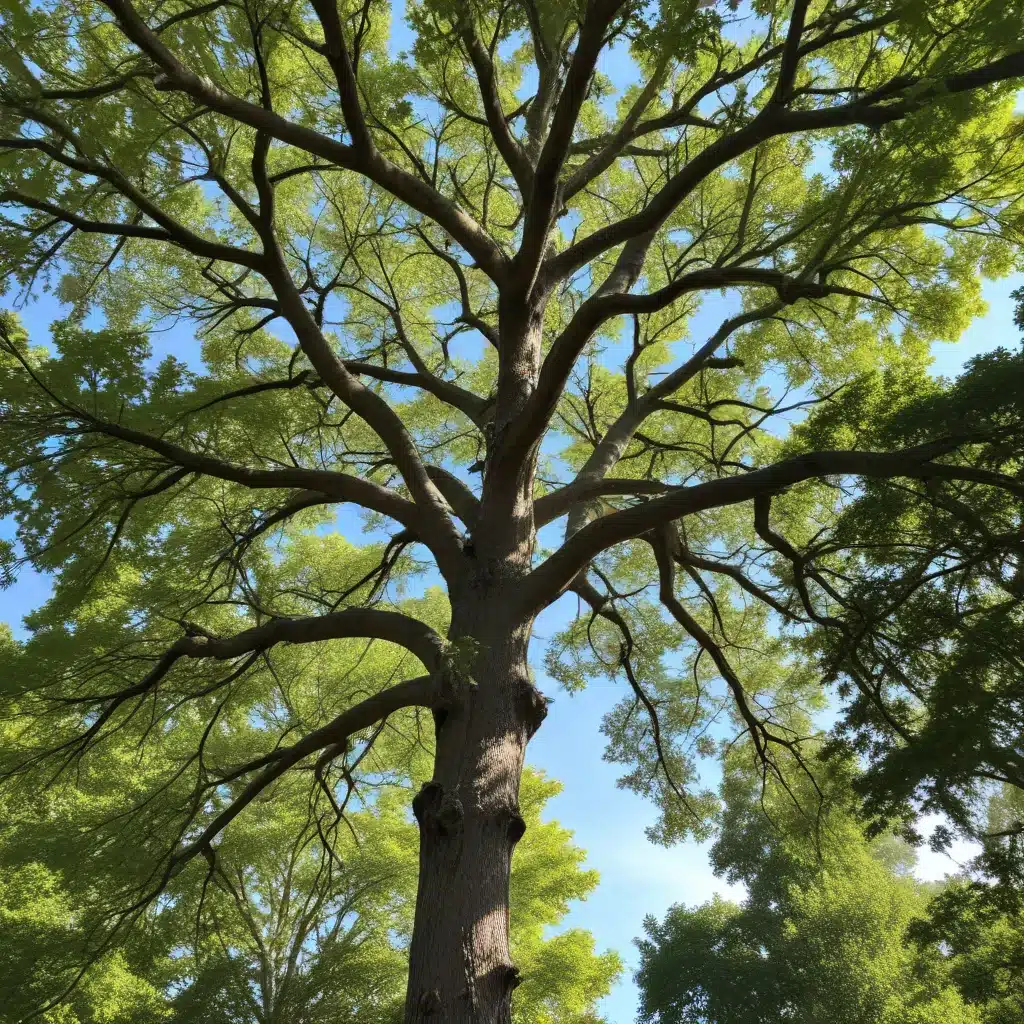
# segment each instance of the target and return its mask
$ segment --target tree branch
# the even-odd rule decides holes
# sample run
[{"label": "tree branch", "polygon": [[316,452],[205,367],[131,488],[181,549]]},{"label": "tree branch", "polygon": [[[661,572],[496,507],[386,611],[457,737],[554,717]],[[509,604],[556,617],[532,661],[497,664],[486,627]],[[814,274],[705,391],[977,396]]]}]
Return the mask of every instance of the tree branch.
[{"label": "tree branch", "polygon": [[[846,288],[794,277],[767,269],[733,266],[707,268],[683,275],[671,284],[648,295],[606,294],[600,290],[582,304],[568,325],[555,340],[542,366],[537,386],[522,414],[504,436],[496,458],[514,460],[535,443],[549,422],[575,363],[600,325],[612,317],[628,313],[651,313],[663,308],[687,292],[747,285],[772,287],[778,292],[780,301],[726,321],[701,352],[680,371],[673,389],[677,389],[700,368],[700,361],[707,357],[736,329],[776,312],[784,306],[804,298],[820,298],[834,294],[845,294],[867,299],[871,296]],[[667,393],[663,386],[658,395]]]},{"label": "tree branch", "polygon": [[805,111],[784,109],[776,104],[768,104],[745,126],[710,144],[673,176],[641,211],[597,230],[547,261],[543,272],[550,280],[561,280],[608,250],[631,240],[646,237],[658,229],[685,198],[714,171],[771,138],[781,135],[855,125],[878,126],[899,120],[945,95],[968,91],[1024,75],[1024,49],[972,70],[934,80],[912,78],[898,79],[898,88],[882,88],[852,102],[822,109]]},{"label": "tree branch", "polygon": [[153,80],[156,88],[180,90],[210,109],[338,166],[359,173],[388,191],[403,202],[433,220],[461,244],[494,281],[505,279],[507,259],[497,245],[477,222],[426,182],[383,157],[375,150],[368,152],[337,141],[224,90],[210,80],[189,71],[146,23],[129,0],[102,0],[114,15],[122,32],[162,69],[163,75]]},{"label": "tree branch", "polygon": [[255,469],[226,462],[215,457],[195,452],[163,439],[122,425],[99,420],[79,410],[77,414],[85,421],[82,432],[102,434],[154,452],[171,464],[196,473],[236,483],[254,489],[293,489],[310,490],[321,494],[330,501],[355,503],[389,517],[415,530],[421,518],[416,505],[387,488],[363,477],[333,471],[301,468]]},{"label": "tree branch", "polygon": [[148,897],[151,901],[166,885],[196,855],[211,850],[213,841],[258,795],[295,765],[320,750],[339,745],[353,734],[369,727],[399,710],[410,707],[433,707],[441,697],[438,679],[434,674],[415,678],[396,685],[365,700],[342,713],[326,725],[312,732],[290,747],[280,748],[258,762],[266,765],[210,823],[195,840],[171,855],[166,870],[158,888]]},{"label": "tree branch", "polygon": [[673,562],[669,544],[663,528],[645,536],[654,552],[659,572],[659,598],[662,604],[693,640],[710,656],[722,678],[730,689],[737,709],[752,740],[759,759],[766,763],[768,759],[767,746],[767,730],[751,709],[744,687],[721,647],[688,610],[675,594]]},{"label": "tree branch", "polygon": [[451,580],[463,569],[461,537],[451,518],[451,509],[431,480],[421,459],[414,440],[397,413],[384,398],[365,386],[348,370],[327,341],[295,285],[278,244],[274,242],[275,269],[267,275],[280,304],[282,312],[292,327],[304,352],[317,372],[338,398],[374,430],[387,449],[412,496],[418,511],[415,523],[408,523],[431,550],[443,574]]},{"label": "tree branch", "polygon": [[488,128],[498,150],[524,195],[529,192],[533,178],[534,170],[526,153],[510,130],[508,120],[501,106],[493,61],[477,35],[468,8],[463,11],[460,35],[475,71]]},{"label": "tree branch", "polygon": [[602,49],[606,43],[606,30],[621,6],[621,0],[590,0],[547,136],[539,155],[528,200],[525,205],[525,216],[522,242],[515,260],[515,276],[524,295],[532,288],[544,256],[553,215],[562,205],[562,194],[558,179],[569,149],[580,111],[589,91],[592,76]]},{"label": "tree branch", "polygon": [[[581,529],[526,578],[518,595],[517,611],[533,615],[559,596],[578,574],[597,555],[616,544],[640,536],[668,522],[714,508],[721,508],[775,493],[800,482],[821,477],[848,475],[882,479],[901,477],[923,479],[939,476],[949,479],[977,479],[978,471],[968,467],[937,463],[933,460],[952,452],[973,438],[948,438],[891,453],[852,451],[822,451],[806,453],[745,474],[678,488],[648,502],[601,517]],[[1024,486],[1011,478],[986,471],[984,482],[1024,497]]]}]

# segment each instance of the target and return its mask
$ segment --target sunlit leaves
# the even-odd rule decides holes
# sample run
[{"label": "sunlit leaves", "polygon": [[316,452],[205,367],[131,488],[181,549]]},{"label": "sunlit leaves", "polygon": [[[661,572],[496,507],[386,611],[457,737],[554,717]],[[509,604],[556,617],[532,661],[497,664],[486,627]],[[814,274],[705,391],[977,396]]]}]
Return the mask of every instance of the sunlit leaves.
[{"label": "sunlit leaves", "polygon": [[850,813],[843,778],[822,779],[823,795],[795,774],[790,788],[771,781],[767,787],[734,762],[724,788],[727,803],[721,836],[711,853],[717,871],[748,889],[740,905],[718,898],[696,907],[673,906],[663,921],[647,919],[647,938],[640,941],[641,1019],[662,1024],[751,1024],[794,1016],[798,1020],[894,1024],[898,1022],[978,1024],[984,1019],[956,987],[946,965],[933,949],[921,949],[905,942],[907,925],[924,921],[928,891],[912,879],[887,847],[868,843]]}]

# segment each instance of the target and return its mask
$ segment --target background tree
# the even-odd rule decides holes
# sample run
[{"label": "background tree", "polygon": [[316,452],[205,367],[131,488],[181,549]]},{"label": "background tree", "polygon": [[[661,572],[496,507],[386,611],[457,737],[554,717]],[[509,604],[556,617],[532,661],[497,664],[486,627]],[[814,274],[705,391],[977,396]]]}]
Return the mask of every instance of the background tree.
[{"label": "background tree", "polygon": [[[300,774],[323,803],[392,714],[430,708],[437,729],[433,775],[412,804],[421,830],[417,907],[411,942],[406,1021],[504,1022],[520,975],[511,958],[507,915],[511,854],[526,825],[517,799],[525,749],[547,706],[531,680],[526,656],[535,616],[568,592],[583,603],[583,621],[561,640],[567,682],[587,656],[628,679],[632,696],[609,722],[613,755],[633,765],[627,781],[662,800],[665,840],[705,827],[714,799],[693,791],[715,721],[729,725],[766,776],[803,757],[793,709],[813,705],[836,673],[849,683],[854,729],[888,747],[917,749],[932,721],[916,675],[885,675],[855,656],[882,643],[887,623],[856,600],[863,547],[843,547],[842,512],[869,485],[900,497],[955,535],[944,577],[973,572],[980,544],[1008,550],[1006,511],[1019,498],[1017,418],[987,409],[901,433],[835,422],[825,449],[782,438],[793,415],[876,369],[919,369],[931,341],[956,338],[980,307],[978,275],[1009,272],[1021,234],[1023,141],[1012,100],[1024,63],[1018,1],[759,0],[738,25],[729,5],[511,2],[409,4],[412,55],[396,60],[387,47],[389,5],[329,0],[17,1],[3,6],[0,100],[0,201],[7,210],[1,267],[31,297],[52,277],[73,311],[46,354],[5,323],[3,381],[4,513],[18,517],[25,559],[58,575],[16,675],[5,677],[17,730],[7,774],[29,791],[82,770],[113,737],[144,749],[131,787],[140,813],[164,815],[96,935],[99,950],[192,863],[215,862],[226,830],[287,772]],[[325,675],[317,702],[292,708],[288,680],[342,638],[375,640],[407,655],[394,684],[343,704]],[[202,337],[201,361],[149,360],[146,331],[182,320]],[[445,591],[421,606],[387,590],[397,562],[423,558]],[[338,507],[353,504],[388,538],[356,550],[323,533]],[[728,289],[734,311],[709,336],[680,347],[701,296]],[[617,89],[596,68],[616,46],[631,82]],[[144,750],[159,732],[174,736],[178,755],[146,762]],[[986,756],[969,758],[959,787],[987,784]],[[898,537],[871,564],[908,571]],[[283,575],[274,539],[286,522],[291,534]],[[668,650],[684,653],[684,671],[665,665]],[[991,573],[985,585],[1006,590],[1008,574]],[[933,761],[916,762],[927,790]]]},{"label": "background tree", "polygon": [[1024,987],[1021,983],[1021,968],[1024,963],[1024,926],[1019,909],[1000,907],[974,880],[956,879],[932,900],[927,918],[911,923],[911,937],[924,947],[938,950],[948,961],[950,978],[984,1024],[1006,1024],[1019,1019],[1024,1009]]},{"label": "background tree", "polygon": [[[640,942],[641,1021],[662,1024],[755,1024],[789,1020],[843,1024],[879,1024],[893,1022],[976,1024],[983,1019],[959,992],[945,958],[936,947],[907,943],[907,928],[925,921],[931,888],[916,881],[909,871],[914,859],[913,849],[889,837],[871,842],[856,819],[847,778],[833,777],[824,813],[808,813],[781,786],[773,785],[762,795],[760,781],[748,771],[732,771],[725,780],[723,833],[711,852],[716,871],[748,888],[741,905],[717,898],[696,908],[672,907],[663,921],[647,919],[647,937]],[[814,805],[814,791],[807,785],[799,787],[805,808]]]},{"label": "background tree", "polygon": [[[408,742],[417,724],[395,720],[352,774],[360,778],[341,825],[310,807],[308,787],[300,777],[287,776],[261,796],[256,813],[242,817],[219,848],[215,866],[197,862],[179,874],[125,942],[102,957],[45,1020],[67,1024],[137,1024],[161,1021],[249,1024],[378,1024],[402,1018],[416,885],[417,832],[408,810],[409,794],[431,769],[428,745]],[[0,1021],[14,1024],[67,988],[89,953],[89,911],[131,878],[134,843],[141,837],[131,831],[98,871],[89,834],[98,819],[115,813],[119,775],[135,751],[118,745],[65,799],[4,806],[0,834],[0,941],[7,984],[0,996]],[[559,784],[527,768],[519,800],[530,832],[520,847],[511,881],[512,949],[531,974],[516,994],[513,1020],[527,1024],[599,1024],[596,1007],[622,969],[616,953],[596,954],[592,935],[577,928],[547,934],[567,914],[571,900],[585,899],[597,883],[596,872],[583,870],[584,855],[563,828],[540,817]],[[378,652],[364,652],[339,678],[356,691],[383,666]],[[305,672],[291,693],[297,701],[310,674]]]},{"label": "background tree", "polygon": [[922,947],[939,949],[950,964],[950,975],[968,1002],[978,1007],[983,1024],[1007,1024],[1024,1014],[1024,889],[1021,885],[1021,826],[1024,808],[1021,790],[1003,786],[989,799],[988,826],[980,854],[932,899],[926,919],[912,923],[909,936]]}]

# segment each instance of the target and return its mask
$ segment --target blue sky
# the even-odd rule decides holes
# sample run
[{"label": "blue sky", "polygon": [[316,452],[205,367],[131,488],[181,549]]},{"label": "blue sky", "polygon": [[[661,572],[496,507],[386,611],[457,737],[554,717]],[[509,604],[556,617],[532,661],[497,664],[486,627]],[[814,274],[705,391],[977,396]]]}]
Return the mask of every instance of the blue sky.
[{"label": "blue sky", "polygon": [[[623,695],[623,687],[599,679],[580,695],[565,694],[541,669],[544,641],[563,625],[575,604],[568,597],[542,616],[535,633],[534,660],[541,689],[555,698],[547,720],[529,748],[529,761],[564,783],[564,791],[549,804],[549,814],[574,831],[578,843],[588,851],[588,865],[600,871],[601,883],[589,900],[574,907],[565,924],[591,929],[600,948],[616,947],[627,963],[626,974],[603,1008],[611,1024],[628,1024],[636,1018],[636,989],[631,976],[636,961],[632,940],[641,933],[645,914],[662,915],[672,903],[704,903],[714,893],[742,895],[711,873],[705,848],[691,842],[667,849],[651,844],[643,832],[657,817],[652,804],[615,786],[620,769],[603,761],[604,743],[600,730],[601,718]],[[1024,274],[984,284],[989,313],[972,324],[958,344],[937,346],[934,369],[937,374],[954,375],[968,358],[1002,344],[1008,347],[1018,344],[1018,333],[1013,324],[1011,290],[1024,284]],[[0,621],[6,621],[19,633],[22,617],[45,600],[49,589],[45,578],[26,570],[11,589],[0,591]],[[54,302],[44,297],[22,312],[35,336],[59,311]],[[939,878],[956,867],[955,859],[925,852],[918,867],[922,877]],[[693,336],[699,337],[729,312],[713,299],[694,317]],[[155,339],[160,351],[178,349],[181,356],[188,354],[191,339],[176,331]],[[11,536],[11,525],[0,521],[0,536]],[[967,852],[961,848],[953,856],[964,857]]]}]

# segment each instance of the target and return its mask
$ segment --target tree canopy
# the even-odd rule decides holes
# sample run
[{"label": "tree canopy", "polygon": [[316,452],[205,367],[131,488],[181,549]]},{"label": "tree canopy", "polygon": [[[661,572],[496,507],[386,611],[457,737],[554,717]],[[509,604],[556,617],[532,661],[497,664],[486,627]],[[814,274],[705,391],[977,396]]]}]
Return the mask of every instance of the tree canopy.
[{"label": "tree canopy", "polygon": [[[695,908],[673,907],[661,922],[649,917],[640,950],[641,1021],[647,1024],[756,1024],[792,1020],[807,1024],[999,1024],[1020,1017],[1022,991],[1018,981],[1023,919],[985,904],[975,883],[962,877],[946,883],[923,884],[913,878],[914,849],[892,836],[870,840],[863,831],[845,773],[831,776],[825,813],[808,815],[779,785],[771,786],[763,803],[755,778],[732,770],[724,787],[726,806],[722,833],[711,854],[717,872],[746,885],[747,895],[740,906],[718,898]],[[809,807],[812,795],[805,784],[802,796]]]},{"label": "tree canopy", "polygon": [[[996,353],[943,384],[926,373],[932,345],[955,340],[983,309],[979,282],[1022,268],[1024,137],[1014,103],[1024,71],[1021,0],[755,0],[751,3],[612,0],[410,0],[403,44],[393,45],[398,12],[383,0],[8,0],[0,6],[0,267],[22,302],[52,290],[67,312],[45,339],[5,315],[0,328],[0,512],[19,524],[2,562],[9,577],[24,563],[54,574],[54,597],[29,618],[30,639],[4,653],[5,781],[13,794],[68,793],[111,753],[126,758],[85,862],[98,873],[132,835],[135,867],[109,892],[92,935],[100,952],[195,866],[211,865],[277,786],[306,785],[316,820],[343,822],[360,767],[396,715],[433,728],[434,769],[412,804],[421,836],[405,1021],[506,1022],[521,973],[508,943],[511,856],[528,823],[518,801],[526,746],[547,711],[527,659],[535,617],[564,597],[579,614],[547,650],[550,671],[569,687],[606,672],[628,687],[605,729],[628,784],[661,804],[660,840],[708,834],[719,803],[701,781],[704,761],[738,750],[768,781],[816,774],[821,711],[836,698],[833,758],[856,752],[868,765],[860,788],[880,828],[937,807],[964,833],[983,834],[983,798],[994,784],[1020,788],[1020,355]],[[339,683],[355,642],[384,665],[355,690]],[[173,352],[155,359],[153,344],[173,329]]]}]

